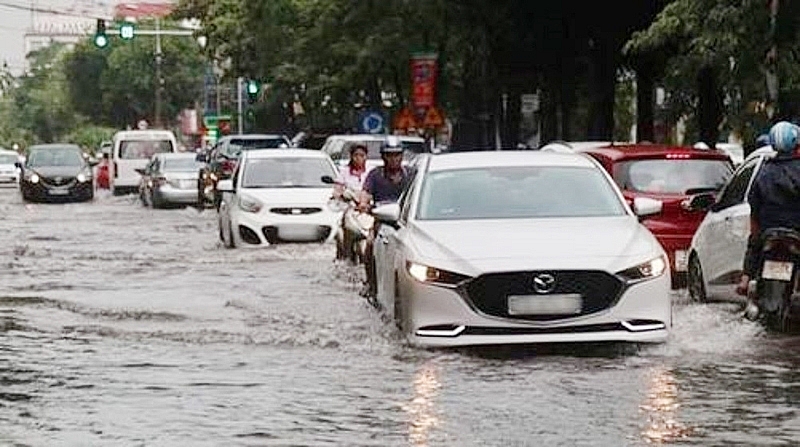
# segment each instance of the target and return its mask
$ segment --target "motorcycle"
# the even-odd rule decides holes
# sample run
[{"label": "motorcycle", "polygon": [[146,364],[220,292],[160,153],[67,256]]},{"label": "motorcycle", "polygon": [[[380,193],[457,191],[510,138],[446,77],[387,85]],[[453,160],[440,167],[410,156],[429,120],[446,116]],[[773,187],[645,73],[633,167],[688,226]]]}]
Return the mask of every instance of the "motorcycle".
[{"label": "motorcycle", "polygon": [[336,259],[349,261],[355,264],[364,264],[366,257],[366,248],[367,240],[375,222],[374,217],[370,214],[358,210],[357,193],[349,189],[345,189],[340,200],[332,199],[329,206],[336,211],[342,211],[343,215],[336,236]]},{"label": "motorcycle", "polygon": [[756,302],[757,309],[748,310],[750,318],[759,318],[768,329],[786,333],[795,332],[800,328],[800,286],[798,282],[800,270],[800,232],[785,228],[767,229],[762,236],[762,247],[760,251],[759,268],[755,279],[750,281],[748,289],[748,298],[751,303]]}]

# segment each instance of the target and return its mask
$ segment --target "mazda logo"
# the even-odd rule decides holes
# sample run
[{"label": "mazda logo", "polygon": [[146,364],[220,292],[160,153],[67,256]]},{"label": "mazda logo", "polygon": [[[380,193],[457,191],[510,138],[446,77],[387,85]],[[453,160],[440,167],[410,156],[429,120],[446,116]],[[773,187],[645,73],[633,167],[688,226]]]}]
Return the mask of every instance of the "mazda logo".
[{"label": "mazda logo", "polygon": [[550,293],[555,289],[556,281],[555,277],[550,274],[545,273],[536,275],[533,279],[533,287],[536,292],[542,294]]}]

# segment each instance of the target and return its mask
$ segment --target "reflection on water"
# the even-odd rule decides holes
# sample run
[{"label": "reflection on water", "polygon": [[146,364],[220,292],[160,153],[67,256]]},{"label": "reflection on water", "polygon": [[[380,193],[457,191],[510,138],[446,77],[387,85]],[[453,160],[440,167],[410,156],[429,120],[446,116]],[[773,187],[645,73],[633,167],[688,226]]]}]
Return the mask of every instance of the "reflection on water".
[{"label": "reflection on water", "polygon": [[678,412],[680,405],[677,380],[670,369],[663,367],[657,367],[649,372],[647,393],[645,402],[640,406],[641,410],[646,413],[648,420],[647,427],[642,433],[644,440],[649,443],[666,443],[689,437],[692,433],[692,429],[678,420]]},{"label": "reflection on water", "polygon": [[409,445],[416,447],[427,447],[429,436],[434,428],[439,427],[440,421],[436,407],[436,398],[441,387],[439,366],[430,361],[422,364],[417,370],[414,375],[413,389],[414,393],[410,402],[403,407],[408,414]]}]

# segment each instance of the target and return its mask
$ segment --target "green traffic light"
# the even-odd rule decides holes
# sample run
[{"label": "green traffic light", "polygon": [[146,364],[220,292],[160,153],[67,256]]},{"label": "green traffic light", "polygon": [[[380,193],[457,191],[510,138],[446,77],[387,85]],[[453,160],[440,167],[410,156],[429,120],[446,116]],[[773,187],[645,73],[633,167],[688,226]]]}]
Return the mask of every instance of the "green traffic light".
[{"label": "green traffic light", "polygon": [[108,39],[106,35],[104,34],[96,34],[94,38],[94,44],[99,48],[105,48],[108,44]]},{"label": "green traffic light", "polygon": [[259,87],[256,81],[249,81],[247,86],[247,90],[248,94],[254,95],[258,93],[259,89]]}]

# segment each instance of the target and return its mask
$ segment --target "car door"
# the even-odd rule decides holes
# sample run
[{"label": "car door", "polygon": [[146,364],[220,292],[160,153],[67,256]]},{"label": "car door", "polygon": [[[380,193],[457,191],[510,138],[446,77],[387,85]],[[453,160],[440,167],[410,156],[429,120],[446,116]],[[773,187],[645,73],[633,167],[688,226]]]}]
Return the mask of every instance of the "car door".
[{"label": "car door", "polygon": [[746,194],[762,159],[758,157],[750,160],[738,169],[721,193],[719,199],[709,212],[707,228],[704,228],[704,246],[700,253],[704,277],[710,286],[708,292],[710,296],[729,298],[733,295],[733,286],[738,279],[739,272],[741,271],[749,233],[749,222],[750,208],[746,201]]}]

